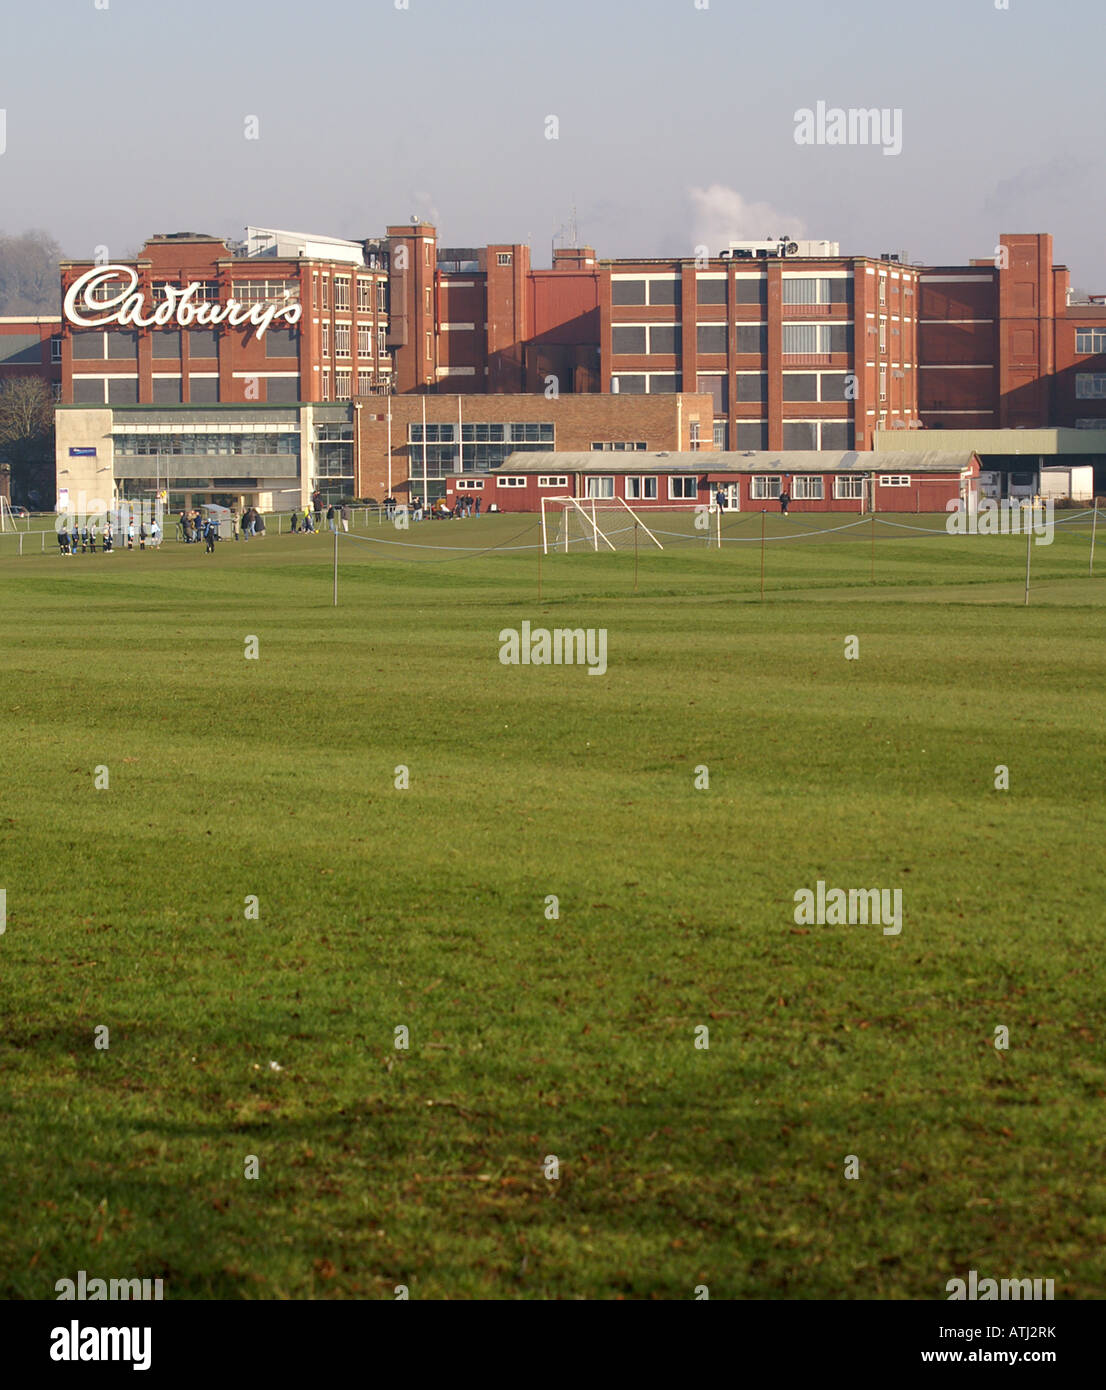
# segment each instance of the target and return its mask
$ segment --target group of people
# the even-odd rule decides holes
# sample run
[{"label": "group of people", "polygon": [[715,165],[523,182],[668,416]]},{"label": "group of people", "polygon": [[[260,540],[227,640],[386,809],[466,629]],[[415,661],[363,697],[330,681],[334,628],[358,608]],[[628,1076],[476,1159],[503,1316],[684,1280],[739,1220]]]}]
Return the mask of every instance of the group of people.
[{"label": "group of people", "polygon": [[203,539],[204,518],[199,509],[191,511],[182,511],[179,518],[179,526],[181,537],[185,543],[198,543]]},{"label": "group of people", "polygon": [[[71,529],[61,526],[57,532],[60,554],[73,556],[77,553],[96,553],[98,541],[104,554],[113,553],[115,547],[114,530],[110,521],[106,522],[101,533],[97,521],[93,520],[79,528],[74,520]],[[158,548],[161,538],[160,528],[156,519],[150,522],[149,527],[142,520],[137,527],[132,520],[124,529],[127,549],[133,549],[137,537],[140,549]]]},{"label": "group of people", "polygon": [[[791,499],[788,488],[784,487],[779,494],[778,499],[781,514],[787,515]],[[718,486],[715,496],[716,505],[720,511],[726,510],[727,505],[726,494],[722,488]],[[479,513],[479,502],[477,502],[477,516]]]},{"label": "group of people", "polygon": [[[294,534],[298,530],[304,533],[318,533],[322,526],[322,497],[317,492],[313,497],[313,506],[311,510],[305,507],[302,518],[295,509],[291,514],[291,530]],[[349,510],[343,503],[337,511],[333,505],[329,505],[326,512],[326,521],[329,529],[333,532],[337,532],[339,520],[344,533],[349,531]]]},{"label": "group of people", "polygon": [[458,497],[451,513],[443,498],[439,506],[443,515],[458,518],[480,517],[481,508],[481,497]]}]

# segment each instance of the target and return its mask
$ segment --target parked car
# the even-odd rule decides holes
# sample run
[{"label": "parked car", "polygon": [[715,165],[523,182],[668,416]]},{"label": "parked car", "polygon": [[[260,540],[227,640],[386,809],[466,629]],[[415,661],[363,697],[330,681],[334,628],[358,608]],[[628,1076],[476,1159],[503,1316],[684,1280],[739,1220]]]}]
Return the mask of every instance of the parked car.
[{"label": "parked car", "polygon": [[21,518],[27,518],[30,514],[27,508],[21,505],[14,505],[10,505],[11,516]]}]

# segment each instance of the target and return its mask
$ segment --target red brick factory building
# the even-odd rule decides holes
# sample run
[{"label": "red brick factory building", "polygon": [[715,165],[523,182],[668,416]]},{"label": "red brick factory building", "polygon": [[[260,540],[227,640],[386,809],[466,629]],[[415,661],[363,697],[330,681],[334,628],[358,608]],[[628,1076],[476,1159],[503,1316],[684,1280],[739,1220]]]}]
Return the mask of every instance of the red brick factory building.
[{"label": "red brick factory building", "polygon": [[[359,242],[252,227],[240,243],[189,233],[152,237],[134,261],[115,269],[66,260],[59,269],[64,311],[59,319],[0,319],[0,381],[31,371],[56,389],[58,490],[135,497],[166,491],[171,506],[230,499],[268,509],[301,505],[317,486],[330,497],[440,496],[452,475],[491,472],[518,451],[975,452],[996,475],[1071,459],[1095,465],[1106,491],[1106,302],[1070,303],[1069,271],[1054,261],[1047,234],[1004,235],[993,258],[952,267],[911,264],[903,252],[843,257],[834,243],[734,243],[697,258],[600,260],[589,247],[557,247],[550,268],[533,268],[527,245],[441,248],[434,226],[416,221]],[[886,471],[910,473],[902,458]]]}]

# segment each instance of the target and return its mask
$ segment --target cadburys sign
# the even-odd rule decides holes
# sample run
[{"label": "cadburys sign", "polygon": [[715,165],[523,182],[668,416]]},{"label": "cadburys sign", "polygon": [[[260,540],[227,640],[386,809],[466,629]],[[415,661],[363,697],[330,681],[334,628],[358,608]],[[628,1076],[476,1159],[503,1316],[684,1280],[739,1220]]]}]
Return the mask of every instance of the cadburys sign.
[{"label": "cadburys sign", "polygon": [[[164,327],[174,322],[179,327],[217,325],[223,323],[236,327],[248,324],[254,325],[254,336],[260,340],[274,321],[281,320],[291,325],[297,323],[303,314],[299,303],[282,306],[266,303],[246,304],[233,298],[222,304],[194,300],[202,286],[196,281],[184,288],[164,287],[165,300],[149,313],[145,314],[146,296],[137,289],[139,274],[125,264],[96,267],[75,280],[66,293],[63,308],[66,319],[77,328],[94,328],[114,324],[139,328]],[[124,282],[117,293],[106,299],[93,298],[97,288],[120,280]]]}]

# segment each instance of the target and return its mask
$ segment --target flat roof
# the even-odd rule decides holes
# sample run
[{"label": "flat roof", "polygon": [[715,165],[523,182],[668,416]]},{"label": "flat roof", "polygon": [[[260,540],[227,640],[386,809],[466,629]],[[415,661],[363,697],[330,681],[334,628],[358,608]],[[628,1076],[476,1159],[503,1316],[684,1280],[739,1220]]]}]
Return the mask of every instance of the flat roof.
[{"label": "flat roof", "polygon": [[951,429],[911,431],[876,430],[874,436],[875,452],[882,454],[901,452],[927,452],[937,446],[951,451],[970,450],[980,455],[993,454],[1009,455],[1084,454],[1106,454],[1106,417],[1102,429],[1047,428],[1043,429]]},{"label": "flat roof", "polygon": [[[495,473],[508,474],[588,473],[593,474],[654,472],[703,474],[708,473],[776,473],[885,472],[893,465],[886,454],[879,455],[872,451],[652,451],[543,452],[520,451],[511,453]],[[910,472],[951,474],[970,468],[977,455],[973,450],[959,452],[930,451],[910,456]]]}]

